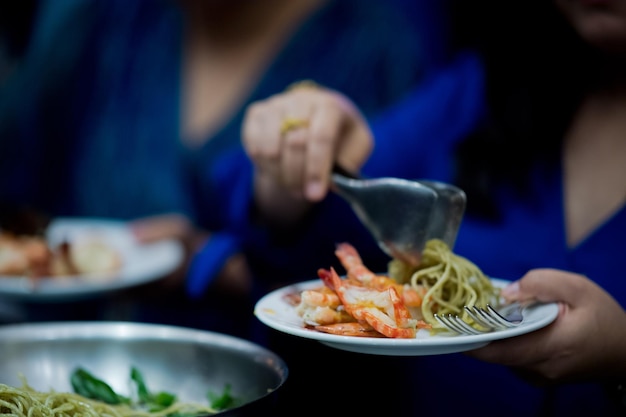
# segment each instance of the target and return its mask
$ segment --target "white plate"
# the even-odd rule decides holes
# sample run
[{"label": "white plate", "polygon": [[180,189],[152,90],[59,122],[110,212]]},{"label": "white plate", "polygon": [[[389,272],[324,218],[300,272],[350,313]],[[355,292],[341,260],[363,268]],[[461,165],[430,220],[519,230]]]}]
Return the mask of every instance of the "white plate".
[{"label": "white plate", "polygon": [[[429,330],[419,330],[415,339],[400,339],[345,336],[324,333],[305,328],[302,320],[297,314],[294,307],[288,304],[284,299],[284,295],[323,285],[322,281],[318,279],[287,286],[267,294],[258,301],[255,307],[254,313],[257,318],[266,325],[274,329],[288,334],[315,340],[337,349],[361,353],[395,356],[412,356],[444,354],[472,350],[486,345],[492,341],[511,337],[531,332],[546,326],[556,319],[558,312],[558,306],[555,302],[529,308],[524,314],[524,322],[517,327],[478,335],[458,335],[448,334],[430,335]],[[493,284],[502,287],[509,282],[492,278]]]},{"label": "white plate", "polygon": [[47,239],[52,245],[64,239],[70,240],[95,235],[118,250],[122,257],[122,268],[114,273],[42,278],[37,280],[36,286],[26,277],[0,276],[0,296],[8,299],[34,301],[61,301],[98,296],[111,292],[151,282],[162,278],[179,266],[183,259],[184,254],[182,246],[178,241],[170,240],[147,244],[138,244],[123,222],[104,219],[86,219],[60,218],[53,221],[47,229]]}]

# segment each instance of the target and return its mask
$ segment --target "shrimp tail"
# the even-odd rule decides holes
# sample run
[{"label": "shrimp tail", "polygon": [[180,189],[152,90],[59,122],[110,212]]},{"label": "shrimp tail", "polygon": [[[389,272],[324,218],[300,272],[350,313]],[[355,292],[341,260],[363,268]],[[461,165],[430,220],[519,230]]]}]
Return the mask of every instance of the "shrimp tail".
[{"label": "shrimp tail", "polygon": [[355,322],[350,322],[348,323],[337,323],[326,325],[315,326],[315,329],[322,332],[327,333],[346,336],[369,337],[386,337],[377,331],[367,323]]}]

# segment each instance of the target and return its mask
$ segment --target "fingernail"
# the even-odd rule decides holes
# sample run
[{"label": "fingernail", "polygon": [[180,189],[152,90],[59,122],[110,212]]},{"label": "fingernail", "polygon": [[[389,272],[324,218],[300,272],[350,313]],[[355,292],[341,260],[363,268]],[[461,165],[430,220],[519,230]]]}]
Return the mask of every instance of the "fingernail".
[{"label": "fingernail", "polygon": [[324,188],[321,182],[314,181],[307,184],[306,191],[306,197],[311,200],[315,200],[316,201],[322,199],[324,191]]},{"label": "fingernail", "polygon": [[519,289],[519,284],[517,281],[508,285],[502,289],[501,294],[502,296],[506,298],[510,298],[514,297],[519,294],[520,287]]}]

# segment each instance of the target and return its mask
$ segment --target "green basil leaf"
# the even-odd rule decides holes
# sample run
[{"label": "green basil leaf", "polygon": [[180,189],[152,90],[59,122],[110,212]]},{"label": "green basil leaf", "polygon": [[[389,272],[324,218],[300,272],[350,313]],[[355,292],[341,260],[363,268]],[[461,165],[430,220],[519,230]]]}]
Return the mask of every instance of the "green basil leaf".
[{"label": "green basil leaf", "polygon": [[128,402],[128,398],[118,395],[108,384],[94,376],[84,369],[82,368],[77,368],[71,376],[71,384],[75,392],[78,394],[88,398],[101,401],[110,404],[118,404]]},{"label": "green basil leaf", "polygon": [[224,410],[233,406],[235,401],[234,397],[231,394],[231,384],[226,384],[222,393],[221,394],[217,394],[211,391],[207,393],[207,397],[211,405],[211,407],[217,410]]}]

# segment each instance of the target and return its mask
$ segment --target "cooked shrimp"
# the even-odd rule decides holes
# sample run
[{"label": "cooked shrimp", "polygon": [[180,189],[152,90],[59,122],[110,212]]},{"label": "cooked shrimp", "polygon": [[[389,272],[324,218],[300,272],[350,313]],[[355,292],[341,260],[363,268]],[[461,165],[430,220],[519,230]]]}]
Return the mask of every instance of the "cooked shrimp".
[{"label": "cooked shrimp", "polygon": [[394,287],[390,287],[386,290],[382,291],[355,284],[348,279],[341,279],[332,267],[330,270],[320,269],[317,274],[329,288],[335,291],[347,312],[359,322],[365,322],[384,335],[391,338],[415,338],[418,320],[412,319],[410,312],[405,305]]},{"label": "cooked shrimp", "polygon": [[320,325],[313,327],[317,330],[326,333],[346,336],[369,337],[385,337],[384,335],[377,331],[367,323],[353,322],[346,323],[337,323],[325,325]]},{"label": "cooked shrimp", "polygon": [[408,284],[401,284],[390,278],[388,276],[375,274],[364,265],[361,258],[356,249],[350,243],[339,243],[336,248],[335,253],[342,265],[346,270],[348,277],[356,280],[369,287],[382,291],[392,287],[399,293],[404,303],[408,307],[419,307],[421,306],[426,289],[421,294]]},{"label": "cooked shrimp", "polygon": [[302,318],[305,324],[312,326],[340,324],[352,322],[356,320],[344,310],[336,310],[329,307],[319,307],[301,306],[303,305],[297,307],[297,312]]},{"label": "cooked shrimp", "polygon": [[338,258],[349,276],[366,284],[367,284],[377,276],[364,265],[360,256],[355,248],[350,244],[345,242],[337,244],[335,254]]},{"label": "cooked shrimp", "polygon": [[336,293],[327,287],[322,287],[319,289],[309,290],[305,290],[301,292],[301,303],[311,306],[322,306],[329,307],[335,309],[341,305],[341,301]]},{"label": "cooked shrimp", "polygon": [[321,325],[325,325],[355,321],[355,319],[346,312],[341,306],[341,302],[336,293],[326,286],[323,286],[318,289],[305,290],[300,293],[300,301],[296,308],[296,312],[303,320],[306,324],[314,326]]}]

